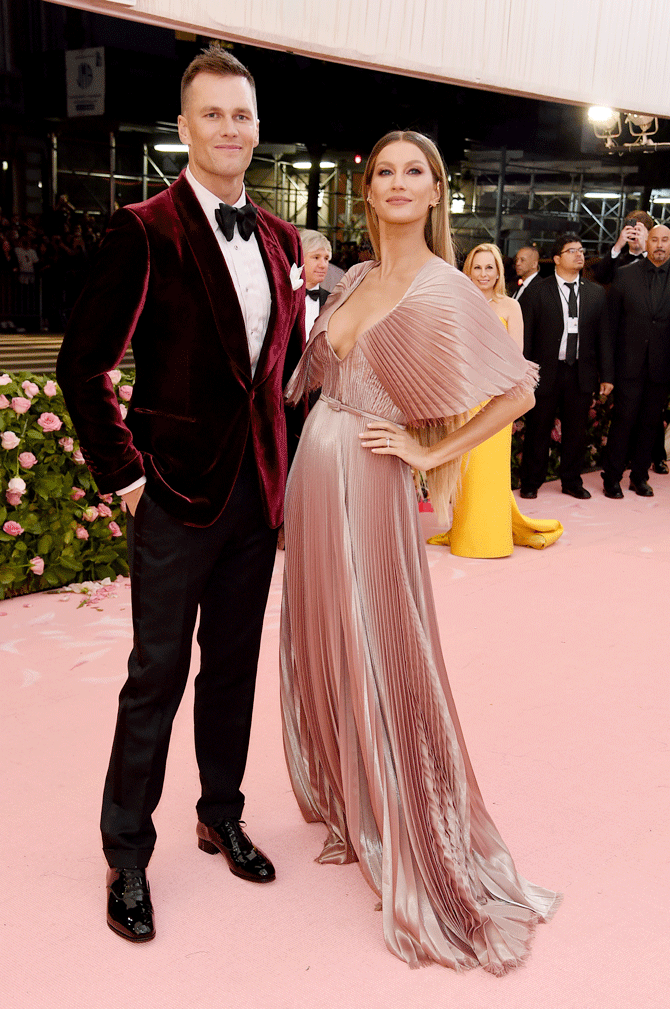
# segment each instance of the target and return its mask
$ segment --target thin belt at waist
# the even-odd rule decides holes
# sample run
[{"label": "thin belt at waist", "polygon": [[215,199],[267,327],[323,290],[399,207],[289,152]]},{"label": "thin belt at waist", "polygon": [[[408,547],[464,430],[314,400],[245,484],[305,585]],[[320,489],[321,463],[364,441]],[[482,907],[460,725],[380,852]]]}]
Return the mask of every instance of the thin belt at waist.
[{"label": "thin belt at waist", "polygon": [[331,409],[336,412],[343,411],[369,419],[379,421],[388,421],[405,430],[405,426],[394,421],[351,406],[328,396],[322,392],[319,401],[323,402]]}]

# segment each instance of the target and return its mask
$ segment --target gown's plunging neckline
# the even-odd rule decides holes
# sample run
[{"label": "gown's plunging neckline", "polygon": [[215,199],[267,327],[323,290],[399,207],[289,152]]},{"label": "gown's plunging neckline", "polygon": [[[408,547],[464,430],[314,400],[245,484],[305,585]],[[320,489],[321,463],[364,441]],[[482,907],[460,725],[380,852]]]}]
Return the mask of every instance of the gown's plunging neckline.
[{"label": "gown's plunging neckline", "polygon": [[422,271],[436,259],[441,257],[434,256],[419,268],[405,291],[392,308],[375,322],[362,331],[351,348],[344,357],[340,357],[331,342],[328,333],[330,322],[334,315],[342,308],[372,270],[380,267],[381,263],[377,262],[374,266],[365,272],[358,283],[352,287],[335,311],[330,315],[323,331],[326,344],[339,363],[343,364],[358,345],[361,339],[367,335],[370,331],[385,321],[392,315],[408,296]]}]

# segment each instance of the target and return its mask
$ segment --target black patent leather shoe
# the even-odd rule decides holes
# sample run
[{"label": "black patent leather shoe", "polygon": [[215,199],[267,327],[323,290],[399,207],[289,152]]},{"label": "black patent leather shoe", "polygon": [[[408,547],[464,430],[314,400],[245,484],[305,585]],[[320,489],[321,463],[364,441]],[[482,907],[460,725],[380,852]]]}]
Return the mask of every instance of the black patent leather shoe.
[{"label": "black patent leather shoe", "polygon": [[670,471],[668,464],[665,460],[660,460],[652,464],[652,468],[655,473],[663,475],[667,475]]},{"label": "black patent leather shoe", "polygon": [[209,854],[221,853],[227,860],[232,873],[241,878],[257,882],[269,882],[275,880],[275,869],[270,861],[261,850],[255,847],[242,828],[242,821],[234,819],[225,819],[215,827],[210,827],[199,821],[197,825],[198,847]]},{"label": "black patent leather shoe", "polygon": [[537,489],[533,488],[524,488],[522,487],[519,492],[520,497],[523,499],[537,499]]},{"label": "black patent leather shoe", "polygon": [[605,496],[611,499],[623,499],[624,495],[619,481],[610,482],[606,479],[604,471],[600,474],[603,480],[603,492]]},{"label": "black patent leather shoe", "polygon": [[650,497],[654,496],[654,492],[648,481],[635,481],[631,478],[630,480],[629,489],[635,492],[638,496],[645,497]]},{"label": "black patent leather shoe", "polygon": [[566,486],[562,487],[562,493],[573,497],[580,500],[586,500],[591,498],[591,493],[582,485],[577,486]]},{"label": "black patent leather shoe", "polygon": [[154,914],[145,870],[137,868],[109,868],[107,872],[107,925],[119,935],[132,942],[144,942],[152,940],[155,936]]}]

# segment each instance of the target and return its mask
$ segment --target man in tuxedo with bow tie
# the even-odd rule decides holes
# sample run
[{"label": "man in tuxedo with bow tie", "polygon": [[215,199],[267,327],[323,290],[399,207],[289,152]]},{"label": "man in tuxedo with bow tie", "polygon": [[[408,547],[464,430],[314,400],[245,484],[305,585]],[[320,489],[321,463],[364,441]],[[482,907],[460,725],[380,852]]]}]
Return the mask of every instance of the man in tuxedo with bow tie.
[{"label": "man in tuxedo with bow tie", "polygon": [[[296,229],[248,201],[243,178],[259,138],[254,81],[247,69],[226,51],[213,44],[190,64],[183,77],[179,135],[189,149],[189,165],[174,184],[147,201],[115,213],[90,280],[73,313],[59,359],[58,376],[88,464],[101,493],[117,491],[127,504],[134,638],[104,793],[101,826],[108,867],[107,923],[118,934],[136,943],[154,938],[155,928],[146,870],[157,837],[151,818],[161,796],[171,727],[188,677],[193,633],[199,616],[200,669],[195,682],[195,744],[201,784],[197,829],[198,847],[209,854],[222,853],[234,875],[260,883],[275,879],[273,864],[248,838],[240,823],[244,801],[240,788],[246,760],[261,631],[275,555],[291,441],[295,443],[300,417],[289,418],[289,436],[281,391],[304,347],[304,294],[299,274],[301,251]],[[117,366],[132,339],[137,378],[127,418],[123,419],[107,372]]]}]

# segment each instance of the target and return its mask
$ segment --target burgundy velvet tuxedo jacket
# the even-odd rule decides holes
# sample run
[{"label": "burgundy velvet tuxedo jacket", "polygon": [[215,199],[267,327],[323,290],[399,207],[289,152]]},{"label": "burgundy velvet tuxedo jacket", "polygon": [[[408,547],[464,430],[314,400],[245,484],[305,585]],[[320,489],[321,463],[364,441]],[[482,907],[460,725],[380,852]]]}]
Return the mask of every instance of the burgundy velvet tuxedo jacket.
[{"label": "burgundy velvet tuxedo jacket", "polygon": [[[217,240],[183,172],[174,184],[149,200],[114,213],[88,283],[73,311],[58,360],[57,375],[89,467],[102,494],[123,488],[145,474],[150,496],[173,516],[189,525],[210,526],[223,511],[235,481],[249,434],[253,443],[266,519],[271,528],[281,524],[288,462],[287,429],[282,390],[300,358],[304,344],[304,289],[293,290],[289,276],[291,264],[303,262],[297,229],[262,209],[258,210],[257,237],[271,289],[271,316],[256,371],[252,378],[246,333],[239,301]],[[118,366],[131,340],[136,364],[136,383],[125,423],[107,372]],[[288,412],[294,441],[302,419],[299,411]]]}]

